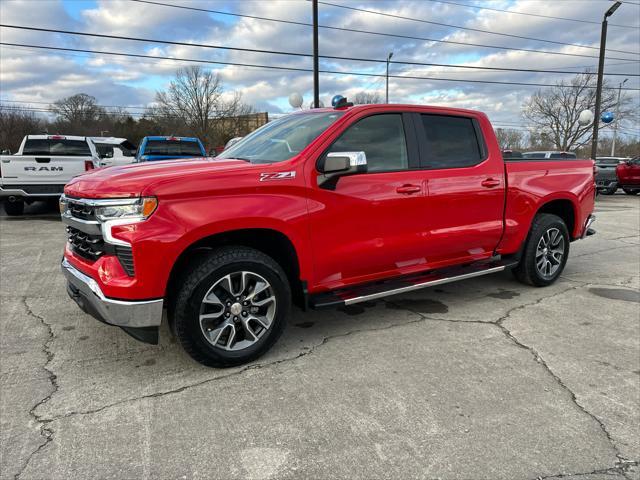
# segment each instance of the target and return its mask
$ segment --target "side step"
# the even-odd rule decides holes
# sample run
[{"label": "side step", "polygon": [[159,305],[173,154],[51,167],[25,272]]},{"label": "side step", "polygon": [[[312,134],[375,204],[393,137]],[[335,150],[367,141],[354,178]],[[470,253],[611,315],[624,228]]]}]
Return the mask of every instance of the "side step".
[{"label": "side step", "polygon": [[517,260],[511,259],[500,259],[430,271],[396,278],[389,280],[378,282],[316,294],[309,297],[309,307],[315,309],[319,309],[349,305],[429,287],[467,279],[480,276],[499,272],[517,265]]}]

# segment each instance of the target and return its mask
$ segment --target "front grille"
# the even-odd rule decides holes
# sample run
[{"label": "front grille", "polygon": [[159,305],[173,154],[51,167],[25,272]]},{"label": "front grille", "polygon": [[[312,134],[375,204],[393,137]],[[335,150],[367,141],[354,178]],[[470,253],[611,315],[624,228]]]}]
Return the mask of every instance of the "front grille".
[{"label": "front grille", "polygon": [[95,261],[104,255],[113,255],[117,257],[123,269],[128,276],[133,277],[135,272],[133,256],[131,247],[112,244],[104,241],[101,229],[101,223],[96,217],[96,207],[81,200],[67,197],[67,213],[62,217],[67,226],[68,239],[71,250],[80,257],[91,261]]},{"label": "front grille", "polygon": [[101,235],[90,235],[70,226],[67,227],[68,238],[71,248],[75,253],[84,258],[89,260],[94,261],[101,257],[105,252],[105,245]]},{"label": "front grille", "polygon": [[115,245],[115,253],[121,264],[128,276],[133,277],[135,273],[134,264],[132,250],[130,247]]},{"label": "front grille", "polygon": [[68,199],[68,209],[72,216],[78,218],[85,220],[95,220],[95,207],[86,204],[78,202],[74,202],[73,199]]}]

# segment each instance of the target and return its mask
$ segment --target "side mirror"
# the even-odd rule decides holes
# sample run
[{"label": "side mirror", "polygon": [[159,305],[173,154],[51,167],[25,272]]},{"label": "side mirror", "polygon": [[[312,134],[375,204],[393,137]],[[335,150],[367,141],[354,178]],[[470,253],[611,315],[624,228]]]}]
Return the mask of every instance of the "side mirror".
[{"label": "side mirror", "polygon": [[343,176],[358,173],[365,173],[367,170],[367,161],[365,152],[361,151],[356,152],[334,152],[328,153],[318,168],[320,172],[325,177]]},{"label": "side mirror", "polygon": [[334,190],[340,177],[360,173],[366,173],[367,169],[367,161],[365,151],[358,151],[356,152],[332,152],[327,154],[323,162],[317,167],[321,174],[318,178],[318,183],[321,188],[330,190]]},{"label": "side mirror", "polygon": [[209,153],[209,157],[213,157],[212,158],[217,156],[217,153],[215,149],[210,149]]}]

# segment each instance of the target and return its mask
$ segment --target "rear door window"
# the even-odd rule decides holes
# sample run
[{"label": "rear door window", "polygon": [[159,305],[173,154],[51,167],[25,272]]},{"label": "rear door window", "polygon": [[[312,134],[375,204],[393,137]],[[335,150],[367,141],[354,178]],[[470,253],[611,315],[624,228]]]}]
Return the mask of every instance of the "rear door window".
[{"label": "rear door window", "polygon": [[435,169],[457,168],[473,166],[483,161],[482,150],[476,127],[472,118],[464,117],[427,114],[420,114],[424,135],[424,145],[426,149],[426,168]]},{"label": "rear door window", "polygon": [[23,151],[23,155],[40,155],[63,156],[91,156],[91,152],[87,141],[78,140],[56,139],[27,139]]}]

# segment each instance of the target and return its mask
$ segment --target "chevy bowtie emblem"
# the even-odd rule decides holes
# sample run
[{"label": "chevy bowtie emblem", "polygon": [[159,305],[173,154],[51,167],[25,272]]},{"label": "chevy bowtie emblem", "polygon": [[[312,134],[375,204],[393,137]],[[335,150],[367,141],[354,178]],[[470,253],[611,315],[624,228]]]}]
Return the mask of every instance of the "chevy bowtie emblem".
[{"label": "chevy bowtie emblem", "polygon": [[293,179],[296,175],[296,171],[290,171],[286,172],[266,173],[260,173],[260,181],[278,180]]}]

